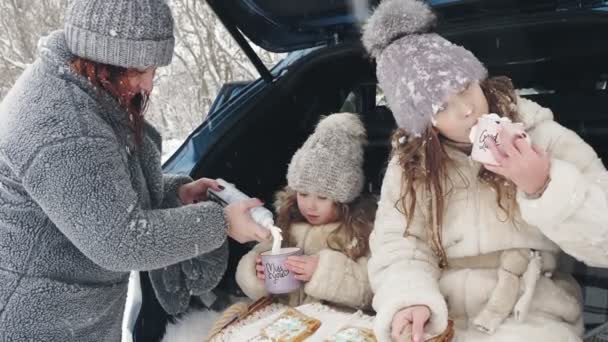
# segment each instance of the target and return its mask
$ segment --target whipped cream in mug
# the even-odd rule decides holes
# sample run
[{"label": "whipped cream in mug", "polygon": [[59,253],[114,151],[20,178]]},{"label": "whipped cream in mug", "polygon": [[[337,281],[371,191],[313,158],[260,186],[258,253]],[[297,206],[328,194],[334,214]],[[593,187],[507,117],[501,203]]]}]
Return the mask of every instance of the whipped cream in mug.
[{"label": "whipped cream in mug", "polygon": [[270,230],[272,237],[273,240],[271,252],[272,255],[278,255],[281,249],[281,244],[283,240],[282,235],[282,230],[279,228],[273,225],[268,224],[270,225],[265,226]]}]

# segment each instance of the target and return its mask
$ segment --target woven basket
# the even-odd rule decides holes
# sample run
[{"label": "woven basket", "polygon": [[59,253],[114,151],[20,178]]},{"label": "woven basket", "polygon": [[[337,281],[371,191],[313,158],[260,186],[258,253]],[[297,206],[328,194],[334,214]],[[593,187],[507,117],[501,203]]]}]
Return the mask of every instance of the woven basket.
[{"label": "woven basket", "polygon": [[[264,297],[251,304],[243,302],[234,304],[226,309],[214,323],[207,336],[203,341],[205,342],[209,342],[216,336],[229,326],[246,318],[257,311],[258,311],[273,303],[273,299],[270,297]],[[454,335],[454,324],[452,320],[449,320],[447,329],[440,335],[426,341],[427,342],[451,342]],[[404,332],[400,337],[399,342],[411,342],[411,325],[405,328]]]},{"label": "woven basket", "polygon": [[242,320],[246,318],[253,313],[273,303],[272,298],[267,296],[259,299],[253,303],[250,304],[243,302],[236,303],[228,307],[214,323],[207,336],[203,341],[209,342],[226,328],[232,324]]}]

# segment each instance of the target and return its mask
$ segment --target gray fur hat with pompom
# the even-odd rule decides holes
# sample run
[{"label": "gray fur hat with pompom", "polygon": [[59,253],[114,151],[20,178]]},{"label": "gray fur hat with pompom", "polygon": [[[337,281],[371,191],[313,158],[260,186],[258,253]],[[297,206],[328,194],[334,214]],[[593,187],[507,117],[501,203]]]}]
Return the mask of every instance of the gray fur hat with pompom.
[{"label": "gray fur hat with pompom", "polygon": [[432,31],[436,22],[436,16],[425,2],[414,0],[384,0],[374,11],[364,27],[362,39],[364,45],[372,57],[376,58],[378,82],[386,97],[389,106],[399,127],[414,135],[422,134],[432,122],[432,118],[441,110],[449,96],[461,92],[473,81],[481,81],[487,77],[487,71],[481,62],[468,50],[452,43]]},{"label": "gray fur hat with pompom", "polygon": [[288,186],[296,191],[300,192],[326,196],[336,202],[343,203],[350,203],[360,195],[364,185],[363,162],[364,151],[363,147],[367,142],[365,128],[359,117],[355,114],[349,113],[336,113],[323,118],[301,148],[294,154],[288,168],[287,178]]}]

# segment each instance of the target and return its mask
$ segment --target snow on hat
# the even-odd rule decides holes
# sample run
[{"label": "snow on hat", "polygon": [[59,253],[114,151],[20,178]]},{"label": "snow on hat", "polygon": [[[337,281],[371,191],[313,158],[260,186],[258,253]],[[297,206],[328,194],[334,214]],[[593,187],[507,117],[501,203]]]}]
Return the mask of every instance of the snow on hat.
[{"label": "snow on hat", "polygon": [[151,67],[168,65],[171,61],[175,44],[173,32],[174,24],[170,9],[164,0],[73,0],[69,3],[64,26],[67,44],[74,55],[94,61],[119,67],[144,69]]},{"label": "snow on hat", "polygon": [[324,118],[320,121],[314,132],[294,155],[289,165],[287,174],[288,186],[298,192],[311,193],[325,196],[339,203],[350,203],[359,196],[363,188],[364,183],[363,166],[363,148],[366,143],[366,133],[362,122],[356,114],[348,113],[335,113]]},{"label": "snow on hat", "polygon": [[432,31],[436,22],[436,16],[426,3],[416,0],[385,0],[375,10],[364,26],[362,40],[364,45],[372,57],[376,58],[378,82],[385,95],[388,104],[399,127],[414,135],[422,134],[431,122],[435,114],[440,111],[449,96],[463,91],[473,81],[481,81],[487,77],[487,71],[480,61],[468,50],[452,43]]}]

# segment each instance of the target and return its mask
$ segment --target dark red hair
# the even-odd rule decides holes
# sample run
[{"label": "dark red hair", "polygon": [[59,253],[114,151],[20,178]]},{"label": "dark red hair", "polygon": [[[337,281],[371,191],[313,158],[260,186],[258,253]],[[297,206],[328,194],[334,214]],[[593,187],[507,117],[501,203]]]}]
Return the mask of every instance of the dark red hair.
[{"label": "dark red hair", "polygon": [[73,71],[82,76],[87,78],[95,88],[105,90],[118,101],[119,105],[125,110],[128,115],[129,122],[131,127],[134,132],[137,145],[140,145],[143,139],[144,121],[144,116],[148,103],[149,94],[146,92],[136,92],[131,89],[128,78],[142,72],[135,69],[128,69],[121,67],[104,64],[77,57],[69,63]]}]

